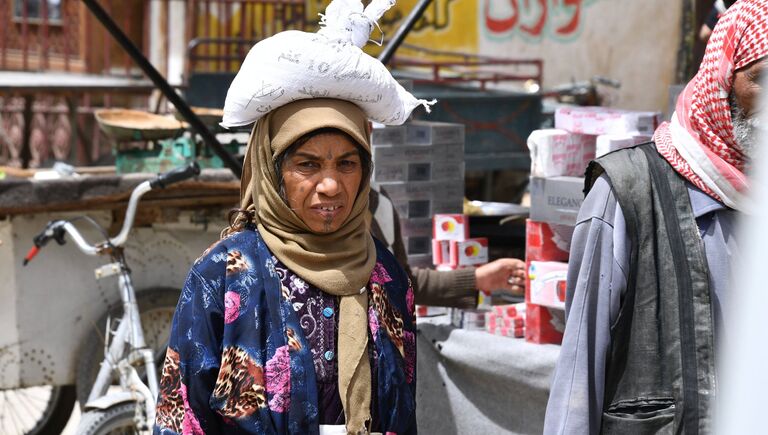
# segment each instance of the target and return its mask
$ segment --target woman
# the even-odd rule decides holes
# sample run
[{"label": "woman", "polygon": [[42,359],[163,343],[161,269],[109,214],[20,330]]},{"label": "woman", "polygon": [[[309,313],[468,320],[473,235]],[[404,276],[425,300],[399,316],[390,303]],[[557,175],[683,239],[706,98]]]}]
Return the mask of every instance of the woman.
[{"label": "woman", "polygon": [[246,155],[241,190],[243,211],[222,240],[207,250],[192,266],[177,308],[162,375],[155,433],[416,433],[415,406],[415,333],[413,293],[407,276],[386,248],[370,236],[368,204],[371,161],[368,119],[354,103],[329,99],[306,99],[284,105],[257,121]]}]

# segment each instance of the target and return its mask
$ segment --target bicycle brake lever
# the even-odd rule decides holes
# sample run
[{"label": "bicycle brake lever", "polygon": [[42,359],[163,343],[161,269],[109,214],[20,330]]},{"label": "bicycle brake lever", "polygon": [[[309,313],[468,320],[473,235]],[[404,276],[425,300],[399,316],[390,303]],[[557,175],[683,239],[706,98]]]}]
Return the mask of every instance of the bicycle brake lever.
[{"label": "bicycle brake lever", "polygon": [[26,266],[40,251],[48,242],[52,238],[60,245],[66,244],[65,238],[66,233],[62,225],[58,224],[62,221],[51,221],[46,225],[45,229],[33,238],[33,245],[23,259],[23,266]]},{"label": "bicycle brake lever", "polygon": [[53,233],[52,237],[59,245],[63,245],[67,242],[65,238],[66,232],[63,227],[64,226],[57,226],[53,229]]}]

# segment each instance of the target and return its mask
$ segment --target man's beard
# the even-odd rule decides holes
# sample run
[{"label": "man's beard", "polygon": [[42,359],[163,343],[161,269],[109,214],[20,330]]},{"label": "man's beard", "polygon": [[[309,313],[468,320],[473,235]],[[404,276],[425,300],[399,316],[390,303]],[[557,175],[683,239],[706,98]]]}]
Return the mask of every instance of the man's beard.
[{"label": "man's beard", "polygon": [[730,102],[733,128],[735,141],[746,158],[750,161],[754,155],[759,137],[762,129],[759,124],[758,116],[754,115],[750,117],[746,116],[743,109],[737,103],[732,93],[731,95]]}]

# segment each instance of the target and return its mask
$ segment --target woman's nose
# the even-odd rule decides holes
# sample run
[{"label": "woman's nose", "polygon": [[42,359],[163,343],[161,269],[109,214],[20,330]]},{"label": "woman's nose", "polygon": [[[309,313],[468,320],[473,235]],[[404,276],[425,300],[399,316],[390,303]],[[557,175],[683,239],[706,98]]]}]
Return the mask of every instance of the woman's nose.
[{"label": "woman's nose", "polygon": [[322,177],[317,186],[317,192],[329,196],[334,196],[339,193],[340,188],[340,184],[335,174],[323,174]]}]

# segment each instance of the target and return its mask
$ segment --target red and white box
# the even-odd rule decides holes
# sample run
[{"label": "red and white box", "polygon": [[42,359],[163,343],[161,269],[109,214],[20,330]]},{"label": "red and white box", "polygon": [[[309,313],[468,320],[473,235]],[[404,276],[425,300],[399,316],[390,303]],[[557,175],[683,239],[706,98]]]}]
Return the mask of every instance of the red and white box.
[{"label": "red and white box", "polygon": [[528,304],[526,311],[526,316],[525,335],[526,341],[539,344],[561,344],[565,327],[565,318],[564,311],[562,310],[532,304]]},{"label": "red and white box", "polygon": [[522,338],[525,336],[525,327],[499,327],[494,334],[507,337]]},{"label": "red and white box", "polygon": [[[493,334],[502,336],[522,338],[524,336],[525,320],[525,304],[506,305],[504,309],[499,309],[500,306],[494,306],[492,310],[485,313],[485,327],[486,331]],[[515,316],[509,316],[508,313],[515,313]]]},{"label": "red and white box", "polygon": [[560,262],[549,262],[531,261],[528,267],[528,277],[530,283],[526,301],[536,305],[565,310],[566,288],[566,280],[568,267],[568,263]]},{"label": "red and white box", "polygon": [[539,222],[528,219],[526,222],[526,259],[529,261],[568,261],[569,255],[570,244],[574,229],[572,226]]},{"label": "red and white box", "polygon": [[596,142],[596,136],[569,132],[558,129],[543,129],[532,131],[527,140],[527,144],[530,151],[531,163],[531,177],[576,176],[583,176],[589,162],[595,158]]},{"label": "red and white box", "polygon": [[561,107],[555,111],[555,128],[581,134],[596,135],[610,134],[615,135],[652,135],[661,122],[661,112],[619,110],[602,107]]},{"label": "red and white box", "polygon": [[432,247],[433,265],[438,266],[454,266],[456,265],[451,263],[450,250],[450,241],[442,240],[438,240],[432,239]]},{"label": "red and white box", "polygon": [[469,227],[468,216],[461,214],[435,214],[433,218],[433,239],[440,241],[463,241],[469,238]]},{"label": "red and white box", "polygon": [[463,266],[475,266],[485,264],[489,262],[488,249],[488,238],[473,238],[462,241],[451,241],[449,250],[450,256],[450,263],[454,265]]},{"label": "red and white box", "polygon": [[499,317],[525,317],[526,303],[516,303],[518,304],[497,305],[493,307],[495,315]]}]

